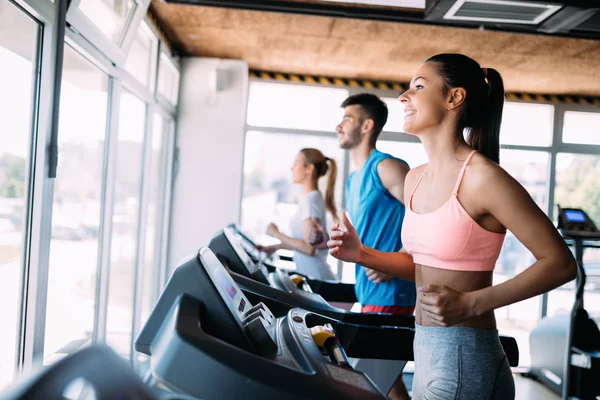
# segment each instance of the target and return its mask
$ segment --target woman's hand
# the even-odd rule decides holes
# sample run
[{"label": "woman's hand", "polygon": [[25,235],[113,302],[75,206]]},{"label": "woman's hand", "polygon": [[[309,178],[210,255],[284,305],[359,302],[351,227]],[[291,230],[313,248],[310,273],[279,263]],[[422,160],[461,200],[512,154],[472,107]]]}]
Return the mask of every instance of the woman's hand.
[{"label": "woman's hand", "polygon": [[279,249],[279,246],[277,245],[264,245],[266,246],[260,245],[256,245],[256,249],[267,254],[269,256]]},{"label": "woman's hand", "polygon": [[266,234],[272,237],[277,238],[280,233],[280,232],[278,228],[274,223],[270,223],[267,227],[266,232]]},{"label": "woman's hand", "polygon": [[344,261],[358,263],[362,247],[362,244],[355,229],[349,220],[345,211],[342,215],[340,223],[334,224],[330,234],[330,239],[327,243],[329,249],[329,253],[336,258]]},{"label": "woman's hand", "polygon": [[371,281],[376,284],[389,281],[394,278],[393,276],[365,267],[365,270],[367,278]]},{"label": "woman's hand", "polygon": [[421,307],[421,311],[425,313],[429,319],[434,325],[447,326],[451,326],[464,321],[475,316],[475,297],[472,292],[460,292],[446,286],[438,285],[425,285],[419,289],[419,300]]}]

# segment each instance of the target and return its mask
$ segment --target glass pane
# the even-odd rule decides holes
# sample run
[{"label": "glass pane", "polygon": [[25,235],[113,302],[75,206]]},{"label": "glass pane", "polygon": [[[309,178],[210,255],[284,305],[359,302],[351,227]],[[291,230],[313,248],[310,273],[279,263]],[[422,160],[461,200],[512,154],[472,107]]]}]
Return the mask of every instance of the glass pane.
[{"label": "glass pane", "polygon": [[600,113],[566,111],[564,115],[563,130],[563,142],[568,143],[591,144],[600,145]]},{"label": "glass pane", "polygon": [[260,82],[251,82],[250,86],[247,123],[254,126],[288,128],[297,129],[320,130],[334,132],[336,127],[340,122],[343,115],[342,103],[348,96],[347,89],[295,85]]},{"label": "glass pane", "polygon": [[[339,147],[337,138],[306,135],[277,134],[249,131],[246,136],[246,142],[244,164],[244,176],[241,225],[244,230],[260,244],[270,244],[279,242],[264,233],[269,222],[275,223],[283,233],[290,235],[290,222],[297,209],[298,202],[302,195],[302,188],[298,185],[293,185],[291,169],[297,154],[302,148],[309,147],[319,149],[326,156],[336,160],[338,172],[335,189],[335,199],[337,208],[341,211],[341,204],[343,189],[344,151]],[[319,179],[319,190],[324,195],[326,187],[327,177]],[[337,260],[328,255],[328,262],[335,274],[337,270]],[[331,216],[327,213],[327,227],[331,226],[332,222]]]},{"label": "glass pane", "polygon": [[137,7],[137,3],[133,0],[81,0],[79,8],[82,13],[99,28],[101,32],[107,36],[114,43],[120,44],[132,15]]},{"label": "glass pane", "polygon": [[[595,155],[558,154],[556,162],[556,176],[555,203],[563,207],[582,208],[594,222],[596,226],[600,226],[600,178],[600,156]],[[588,276],[584,298],[585,307],[594,318],[600,319],[600,249],[586,248],[584,252],[583,264]],[[574,301],[574,292],[575,282],[572,281],[549,293],[548,298],[548,315],[570,311]],[[553,210],[555,218],[557,213]]]},{"label": "glass pane", "polygon": [[382,98],[388,107],[388,119],[386,124],[383,129],[384,131],[397,132],[404,132],[403,128],[404,122],[404,107],[397,98]]},{"label": "glass pane", "polygon": [[179,80],[180,74],[169,58],[165,55],[161,53],[158,77],[158,92],[168,101],[173,105],[177,104],[179,85]]},{"label": "glass pane", "polygon": [[31,141],[31,128],[32,96],[34,77],[34,64],[36,56],[37,24],[5,0],[0,0],[0,89],[0,120],[3,124],[0,132],[0,314],[2,325],[0,332],[0,388],[10,383],[15,370],[20,303],[21,297],[20,288],[23,262],[26,209],[26,200],[28,181],[29,148]]},{"label": "glass pane", "polygon": [[171,124],[159,115],[155,113],[153,121],[149,167],[149,176],[146,190],[148,190],[148,201],[146,213],[145,252],[143,266],[143,289],[141,318],[142,324],[147,320],[158,296],[158,286],[162,255],[160,251],[162,246],[162,220],[165,211],[164,206],[167,180],[166,178],[168,154],[165,150],[168,142]]},{"label": "glass pane", "polygon": [[155,79],[155,68],[158,46],[158,40],[146,24],[143,21],[132,44],[128,54],[125,66],[126,70],[143,84],[153,90]]},{"label": "glass pane", "polygon": [[400,142],[383,140],[377,140],[377,149],[385,153],[388,153],[407,162],[411,169],[427,163],[428,161],[427,155],[421,143]]},{"label": "glass pane", "polygon": [[52,236],[50,244],[50,252],[44,354],[45,358],[68,344],[73,345],[67,351],[73,351],[90,341],[93,328],[98,257],[99,233],[106,130],[108,77],[68,46],[65,47],[59,128],[59,150],[57,175],[54,185],[52,224]]},{"label": "glass pane", "polygon": [[[549,153],[543,152],[501,149],[500,160],[502,167],[526,189],[540,208],[545,211],[547,207],[549,170]],[[520,365],[525,366],[530,365],[529,340],[529,334],[538,322],[540,314],[540,297],[536,297],[495,310],[498,326],[502,333],[515,337],[519,345],[520,359]],[[499,284],[513,277],[532,265],[535,261],[535,257],[519,241],[512,233],[508,232],[494,271],[494,285]]]},{"label": "glass pane", "polygon": [[505,102],[503,112],[500,136],[501,144],[540,146],[550,146],[552,142],[554,110],[554,106],[550,105],[525,103]]},{"label": "glass pane", "polygon": [[138,243],[137,243],[143,160],[143,149],[146,113],[146,105],[132,94],[124,91],[120,102],[119,125],[116,154],[117,161],[112,222],[111,254],[106,333],[106,341],[122,356],[128,358],[130,354],[132,334],[133,307],[135,287],[135,275]]}]

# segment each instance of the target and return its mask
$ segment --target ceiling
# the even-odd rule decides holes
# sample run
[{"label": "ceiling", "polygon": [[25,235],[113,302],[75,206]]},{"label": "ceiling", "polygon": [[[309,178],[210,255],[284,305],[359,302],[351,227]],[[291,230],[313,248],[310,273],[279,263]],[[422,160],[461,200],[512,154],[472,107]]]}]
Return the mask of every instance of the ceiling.
[{"label": "ceiling", "polygon": [[[474,57],[482,66],[495,68],[503,75],[506,91],[542,94],[600,96],[600,40],[553,36],[534,33],[520,33],[431,24],[379,21],[375,20],[246,10],[241,9],[165,3],[160,0],[152,0],[150,10],[175,48],[181,56],[215,57],[247,60],[250,68],[265,71],[399,82],[408,82],[422,61],[435,54],[445,52],[458,52]],[[314,1],[302,3],[323,3]]]}]

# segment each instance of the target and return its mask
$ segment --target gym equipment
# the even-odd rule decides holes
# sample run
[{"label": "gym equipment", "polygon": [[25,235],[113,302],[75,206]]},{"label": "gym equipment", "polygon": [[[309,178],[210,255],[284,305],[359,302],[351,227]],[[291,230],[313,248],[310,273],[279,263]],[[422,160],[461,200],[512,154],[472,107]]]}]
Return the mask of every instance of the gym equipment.
[{"label": "gym equipment", "polygon": [[577,271],[575,301],[570,314],[562,314],[542,319],[530,335],[531,363],[530,376],[541,382],[561,395],[563,400],[574,398],[585,400],[594,399],[600,395],[600,332],[594,320],[590,318],[584,307],[584,292],[586,281],[586,275],[583,263],[583,251],[585,247],[600,247],[600,232],[586,213],[580,209],[558,207],[559,216],[557,228],[569,244],[574,245],[577,264]]},{"label": "gym equipment", "polygon": [[53,364],[42,369],[34,375],[23,380],[14,385],[5,392],[0,394],[0,398],[8,400],[43,399],[65,399],[65,392],[71,384],[76,384],[79,379],[83,379],[92,388],[86,387],[81,380],[81,390],[93,390],[94,398],[98,400],[128,399],[145,400],[197,400],[190,396],[148,388],[126,363],[109,346],[96,344],[82,349],[65,357]]},{"label": "gym equipment", "polygon": [[236,224],[231,224],[215,234],[208,246],[227,267],[238,274],[269,284],[267,277],[271,273],[280,270],[282,274],[292,276],[294,280],[298,281],[302,290],[319,294],[329,302],[348,303],[352,304],[357,301],[353,285],[336,281],[319,280],[299,273],[291,273],[285,269],[276,267],[272,256],[263,256],[254,243]]},{"label": "gym equipment", "polygon": [[382,399],[386,398],[366,375],[353,369],[348,363],[347,356],[366,355],[407,359],[412,358],[412,330],[408,328],[388,327],[363,327],[345,323],[297,308],[278,318],[262,303],[252,304],[209,248],[202,248],[198,253],[185,261],[176,269],[135,342],[135,349],[151,357],[151,371],[154,379],[163,386],[205,399],[251,398],[272,399],[328,399],[333,398],[356,399]]}]

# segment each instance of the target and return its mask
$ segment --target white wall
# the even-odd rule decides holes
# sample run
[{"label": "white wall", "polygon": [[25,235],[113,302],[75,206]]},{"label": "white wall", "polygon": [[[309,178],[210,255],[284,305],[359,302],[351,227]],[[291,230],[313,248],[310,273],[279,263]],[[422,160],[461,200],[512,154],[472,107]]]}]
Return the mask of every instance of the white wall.
[{"label": "white wall", "polygon": [[[177,123],[176,145],[179,155],[173,190],[169,252],[169,271],[173,270],[181,259],[208,244],[213,234],[227,224],[238,220],[240,207],[243,169],[244,142],[248,96],[248,64],[244,61],[201,58],[182,58],[180,92]],[[217,69],[224,71],[223,90],[214,91],[214,74]]]}]

